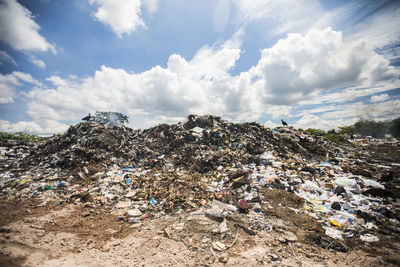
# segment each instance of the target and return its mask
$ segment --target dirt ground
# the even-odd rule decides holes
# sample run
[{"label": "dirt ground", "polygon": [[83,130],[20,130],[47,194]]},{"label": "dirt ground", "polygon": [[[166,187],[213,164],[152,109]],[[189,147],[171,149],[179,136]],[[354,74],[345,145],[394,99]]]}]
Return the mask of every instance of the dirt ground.
[{"label": "dirt ground", "polygon": [[[313,230],[310,221],[301,226],[299,222],[303,215],[297,218],[295,214],[279,215],[283,212],[275,209],[269,216],[268,220],[274,221],[274,229],[257,231],[255,235],[250,235],[238,227],[231,246],[221,252],[212,249],[207,238],[201,239],[204,234],[211,240],[215,234],[200,230],[208,222],[199,220],[190,220],[188,213],[160,219],[147,220],[134,224],[129,224],[119,220],[107,210],[95,209],[89,204],[78,203],[59,205],[51,203],[41,206],[36,202],[11,201],[1,203],[0,220],[0,266],[167,266],[317,266],[397,266],[400,262],[399,250],[400,245],[398,241],[389,241],[350,247],[347,253],[338,252],[330,248],[325,249],[309,241],[308,236],[315,236],[319,234],[317,229]],[[298,202],[297,198],[281,197],[296,206]],[[288,224],[286,218],[291,215],[293,224]]]}]

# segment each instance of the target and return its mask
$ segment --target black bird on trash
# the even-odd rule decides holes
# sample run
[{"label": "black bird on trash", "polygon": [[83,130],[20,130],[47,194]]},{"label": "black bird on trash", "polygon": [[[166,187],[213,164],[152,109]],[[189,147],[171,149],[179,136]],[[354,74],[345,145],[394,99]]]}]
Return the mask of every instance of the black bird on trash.
[{"label": "black bird on trash", "polygon": [[89,115],[81,119],[84,121],[90,121],[91,117],[91,116],[90,112]]},{"label": "black bird on trash", "polygon": [[288,125],[282,118],[281,121],[283,126],[288,126]]}]

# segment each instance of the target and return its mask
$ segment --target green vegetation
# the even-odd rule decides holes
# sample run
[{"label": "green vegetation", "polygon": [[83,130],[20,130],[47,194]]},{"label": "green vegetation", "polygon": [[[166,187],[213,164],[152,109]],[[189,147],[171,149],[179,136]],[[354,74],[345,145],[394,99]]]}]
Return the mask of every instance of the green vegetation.
[{"label": "green vegetation", "polygon": [[345,144],[353,146],[355,146],[355,145],[347,140],[344,135],[337,133],[333,134],[328,134],[324,136],[327,139],[335,143],[340,144]]},{"label": "green vegetation", "polygon": [[356,129],[354,125],[350,125],[352,126],[347,126],[339,127],[339,133],[342,134],[350,134],[348,135],[354,134],[356,133]]},{"label": "green vegetation", "polygon": [[323,131],[325,130],[318,129],[310,128],[305,131],[308,134],[315,136],[322,136],[327,139],[338,144],[350,144],[352,143],[348,142],[344,135],[340,133],[337,133],[336,130],[332,129],[327,132]]},{"label": "green vegetation", "polygon": [[355,126],[356,133],[360,134],[364,136],[371,136],[377,138],[383,138],[385,134],[385,133],[389,133],[390,122],[378,122],[371,120],[367,120],[363,121],[359,121],[353,125]]},{"label": "green vegetation", "polygon": [[390,126],[389,127],[390,133],[391,133],[393,137],[400,137],[400,117],[392,121]]},{"label": "green vegetation", "polygon": [[311,135],[316,136],[322,136],[327,139],[333,142],[340,144],[346,144],[355,145],[346,140],[352,135],[357,134],[364,136],[371,136],[377,138],[381,138],[385,137],[385,134],[390,134],[394,137],[400,137],[400,117],[389,122],[379,122],[371,120],[361,120],[354,124],[354,125],[339,127],[339,130],[332,129],[326,132],[324,130],[318,129],[310,128],[304,131],[303,129],[299,129],[300,132],[304,132]]},{"label": "green vegetation", "polygon": [[36,135],[31,135],[26,133],[20,132],[14,133],[0,132],[0,140],[13,140],[29,142],[38,142],[43,140],[44,139]]},{"label": "green vegetation", "polygon": [[305,133],[315,136],[325,136],[326,134],[327,133],[323,130],[319,129],[310,128],[306,130],[305,129]]},{"label": "green vegetation", "polygon": [[350,132],[350,134],[353,133],[359,134],[363,136],[370,136],[378,138],[382,138],[385,137],[385,134],[390,134],[394,137],[400,137],[400,117],[391,121],[386,122],[384,121],[362,120],[358,121],[352,126],[341,127]]},{"label": "green vegetation", "polygon": [[398,118],[388,122],[382,122],[370,120],[361,120],[356,123],[352,126],[347,126],[350,127],[354,127],[354,133],[359,134],[363,136],[371,136],[377,138],[383,138],[386,134],[390,134],[394,137],[400,137],[400,117]]},{"label": "green vegetation", "polygon": [[335,135],[336,134],[336,130],[334,129],[330,129],[332,130],[327,131],[328,136],[330,134],[331,135]]}]

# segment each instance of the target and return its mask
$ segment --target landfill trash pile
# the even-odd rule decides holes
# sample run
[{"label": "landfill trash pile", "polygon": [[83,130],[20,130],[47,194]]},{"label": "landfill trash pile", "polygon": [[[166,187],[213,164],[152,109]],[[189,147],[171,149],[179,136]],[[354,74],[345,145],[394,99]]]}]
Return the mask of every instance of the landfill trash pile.
[{"label": "landfill trash pile", "polygon": [[[190,116],[186,122],[171,125],[163,124],[144,130],[134,130],[129,128],[87,122],[72,126],[62,135],[38,144],[1,144],[1,161],[0,196],[3,200],[15,198],[32,198],[41,200],[43,206],[52,203],[57,206],[72,203],[84,203],[93,209],[101,208],[116,216],[116,220],[133,225],[154,219],[177,218],[174,222],[163,229],[163,234],[168,238],[181,241],[189,248],[204,254],[210,253],[218,259],[218,253],[226,252],[237,244],[240,234],[259,237],[267,233],[278,233],[280,243],[284,246],[302,242],[323,248],[346,252],[357,246],[386,242],[398,242],[400,235],[400,220],[399,181],[400,167],[399,142],[390,143],[393,154],[380,158],[356,140],[354,146],[336,144],[325,139],[301,133],[291,127],[278,127],[272,130],[255,123],[232,123],[213,116]],[[282,260],[282,255],[274,253],[268,256],[269,261],[276,262]]]},{"label": "landfill trash pile", "polygon": [[135,167],[165,169],[182,168],[204,173],[215,170],[221,165],[228,166],[254,163],[258,165],[264,161],[261,157],[265,151],[274,151],[286,159],[292,153],[301,154],[304,158],[325,157],[326,153],[335,153],[332,144],[321,138],[314,140],[314,138],[297,133],[291,128],[280,128],[275,131],[264,127],[257,123],[231,123],[214,116],[198,116],[191,115],[186,122],[172,125],[162,124],[146,130],[133,130],[127,127],[121,127],[95,123],[82,123],[70,127],[66,133],[58,137],[54,138],[32,150],[31,154],[12,168],[25,168],[35,165],[44,165],[65,170],[81,169],[91,164],[99,164],[106,168],[115,164],[120,165],[130,161]]}]

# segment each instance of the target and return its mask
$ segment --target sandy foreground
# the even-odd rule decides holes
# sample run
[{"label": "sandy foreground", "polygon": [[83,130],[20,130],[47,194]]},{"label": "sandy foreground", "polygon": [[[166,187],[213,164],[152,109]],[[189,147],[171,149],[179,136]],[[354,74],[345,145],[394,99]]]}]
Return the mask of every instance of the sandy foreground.
[{"label": "sandy foreground", "polygon": [[106,211],[94,209],[87,203],[74,203],[63,206],[56,206],[52,202],[40,207],[37,202],[11,201],[1,205],[0,252],[0,266],[179,266],[343,266],[369,266],[396,265],[399,261],[400,242],[363,243],[355,244],[346,254],[329,248],[324,249],[307,242],[306,236],[313,233],[301,230],[294,233],[286,226],[284,221],[276,222],[277,227],[270,231],[263,231],[250,235],[238,227],[233,241],[222,250],[209,245],[208,240],[201,239],[207,229],[205,220],[190,221],[188,213],[165,218],[149,220],[134,224],[119,222],[116,216]]}]

